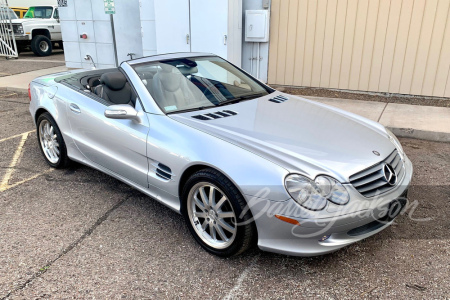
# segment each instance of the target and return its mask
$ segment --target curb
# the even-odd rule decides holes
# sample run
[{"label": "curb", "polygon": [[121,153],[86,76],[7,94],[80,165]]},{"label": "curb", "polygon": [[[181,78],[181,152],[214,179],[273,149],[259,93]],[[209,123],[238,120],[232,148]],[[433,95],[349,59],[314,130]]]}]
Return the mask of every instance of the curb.
[{"label": "curb", "polygon": [[450,143],[450,133],[440,132],[427,131],[419,130],[411,128],[403,128],[385,127],[387,128],[393,132],[397,137],[406,138],[410,138],[424,140],[439,142],[443,142]]},{"label": "curb", "polygon": [[14,92],[23,93],[27,94],[28,93],[28,89],[12,87],[0,87],[0,90],[6,91],[10,91]]}]

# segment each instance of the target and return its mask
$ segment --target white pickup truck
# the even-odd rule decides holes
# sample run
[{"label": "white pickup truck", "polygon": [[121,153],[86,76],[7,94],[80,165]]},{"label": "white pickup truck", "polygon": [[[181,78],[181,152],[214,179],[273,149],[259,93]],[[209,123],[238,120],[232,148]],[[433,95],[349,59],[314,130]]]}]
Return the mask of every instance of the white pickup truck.
[{"label": "white pickup truck", "polygon": [[57,43],[59,47],[63,48],[61,29],[59,18],[58,7],[56,6],[34,6],[29,8],[23,19],[17,19],[11,20],[15,37],[19,52],[24,50],[25,48],[30,47],[34,54],[40,56],[47,56],[51,54]]}]

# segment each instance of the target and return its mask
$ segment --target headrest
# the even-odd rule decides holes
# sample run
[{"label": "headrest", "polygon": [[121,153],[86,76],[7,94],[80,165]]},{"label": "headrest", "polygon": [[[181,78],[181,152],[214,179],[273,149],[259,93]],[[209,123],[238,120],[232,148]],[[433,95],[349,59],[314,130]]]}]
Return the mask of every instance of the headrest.
[{"label": "headrest", "polygon": [[195,73],[198,73],[198,68],[196,67],[188,67],[182,66],[184,67],[179,67],[178,69],[182,74],[186,76],[187,75],[191,75]]},{"label": "headrest", "polygon": [[180,88],[181,82],[182,79],[186,79],[180,74],[182,73],[160,73],[160,80],[161,84],[165,90],[170,92],[174,92]]},{"label": "headrest", "polygon": [[176,70],[177,68],[169,64],[164,63],[160,63],[160,66],[163,72],[173,72],[175,68]]},{"label": "headrest", "polygon": [[109,73],[105,73],[100,77],[100,81],[101,83],[106,85],[109,89],[114,90],[122,90],[125,85],[127,81],[126,77],[120,72],[111,72]]}]

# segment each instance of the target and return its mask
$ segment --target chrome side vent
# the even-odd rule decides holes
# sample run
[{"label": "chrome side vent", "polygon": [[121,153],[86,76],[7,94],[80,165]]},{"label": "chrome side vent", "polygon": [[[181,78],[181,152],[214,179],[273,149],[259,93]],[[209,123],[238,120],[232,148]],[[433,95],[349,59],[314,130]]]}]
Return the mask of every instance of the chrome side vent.
[{"label": "chrome side vent", "polygon": [[171,169],[167,166],[163,164],[159,163],[158,164],[156,167],[156,175],[161,178],[166,180],[170,180],[172,178],[172,174]]},{"label": "chrome side vent", "polygon": [[397,150],[394,150],[387,158],[381,162],[362,171],[350,176],[350,182],[360,194],[368,198],[376,196],[387,192],[395,187],[403,178],[405,174],[404,163]]},{"label": "chrome side vent", "polygon": [[218,111],[216,112],[199,115],[192,116],[192,118],[195,118],[201,120],[209,120],[220,119],[220,118],[232,116],[237,115],[237,112],[236,112],[229,110],[226,110],[222,111]]},{"label": "chrome side vent", "polygon": [[272,98],[268,100],[275,103],[282,103],[288,100],[289,100],[289,98],[285,96],[281,95],[279,95]]}]

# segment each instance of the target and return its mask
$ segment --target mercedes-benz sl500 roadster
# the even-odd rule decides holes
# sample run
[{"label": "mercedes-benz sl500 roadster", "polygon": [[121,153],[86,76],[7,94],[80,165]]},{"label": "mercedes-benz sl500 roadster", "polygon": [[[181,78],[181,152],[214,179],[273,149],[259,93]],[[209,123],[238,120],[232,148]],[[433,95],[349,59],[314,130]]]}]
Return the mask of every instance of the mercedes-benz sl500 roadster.
[{"label": "mercedes-benz sl500 roadster", "polygon": [[378,123],[348,112],[313,101],[280,92],[266,85],[232,64],[217,56],[199,53],[179,53],[153,56],[123,62],[118,69],[76,70],[37,78],[30,83],[30,111],[36,125],[39,146],[47,163],[54,168],[65,168],[73,161],[95,168],[124,182],[183,215],[185,222],[196,241],[206,250],[220,256],[238,255],[254,245],[265,251],[304,256],[325,254],[370,236],[388,227],[407,205],[406,194],[411,180],[413,167],[394,134]]}]

